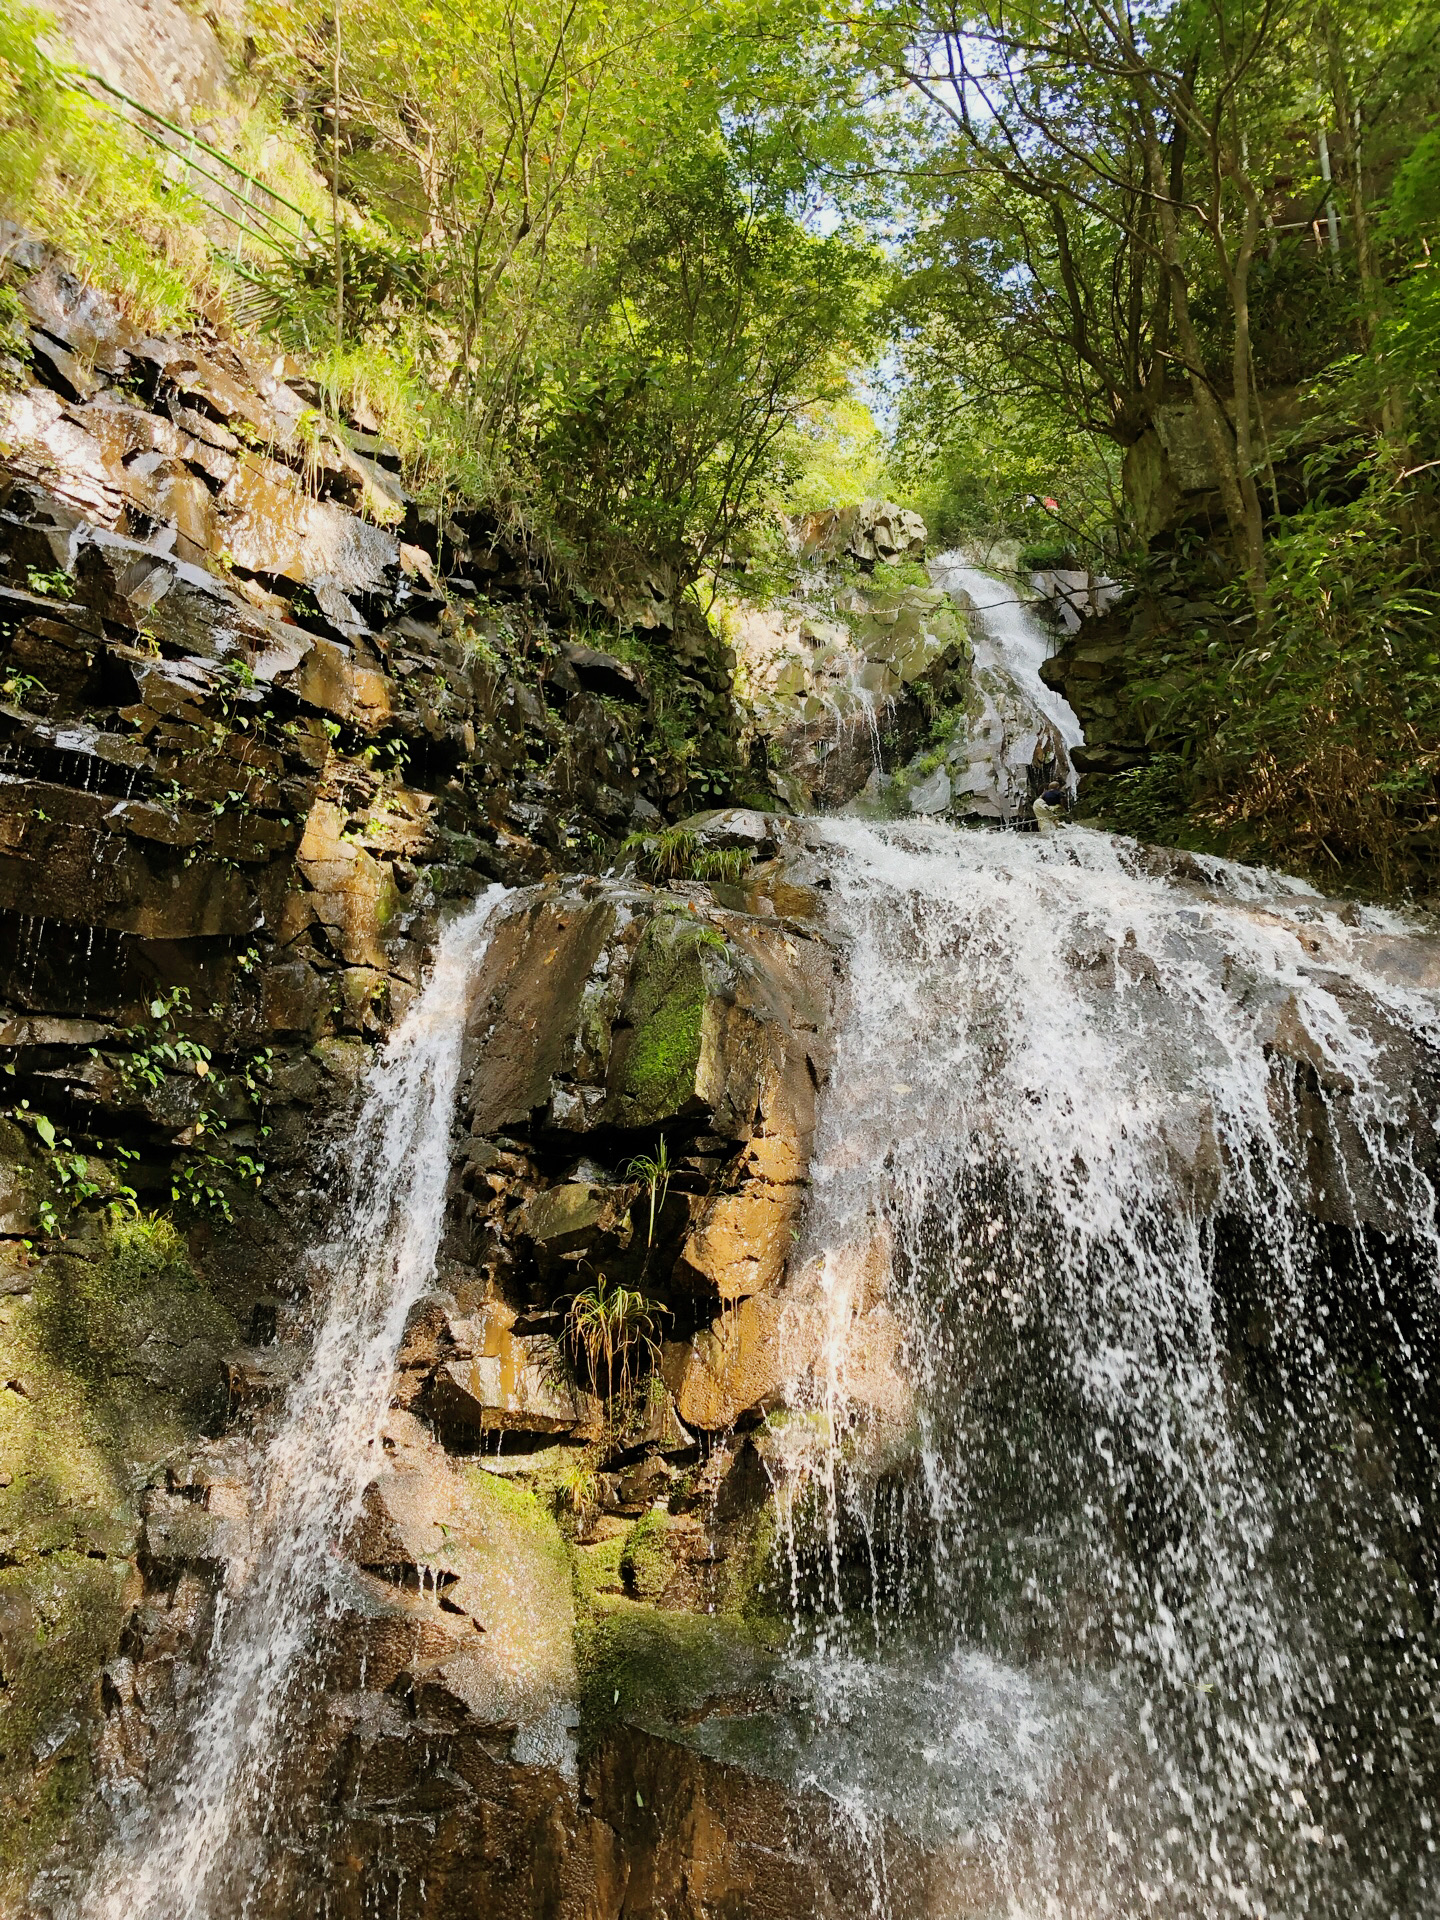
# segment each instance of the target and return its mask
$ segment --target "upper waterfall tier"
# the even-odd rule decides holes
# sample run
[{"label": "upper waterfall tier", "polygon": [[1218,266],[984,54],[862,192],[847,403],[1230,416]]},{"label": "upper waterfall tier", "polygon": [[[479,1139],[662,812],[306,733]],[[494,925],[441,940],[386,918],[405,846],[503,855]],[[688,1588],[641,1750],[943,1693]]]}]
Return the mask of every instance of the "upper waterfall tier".
[{"label": "upper waterfall tier", "polygon": [[1044,684],[1039,670],[1053,649],[1053,637],[1021,598],[1013,580],[1002,580],[970,563],[964,553],[956,549],[938,555],[928,567],[933,583],[974,613],[972,677],[983,709],[971,733],[966,768],[951,782],[955,795],[973,794],[1007,815],[1028,811],[1028,770],[1037,760],[1054,763],[1057,775],[1075,791],[1077,776],[1069,756],[1085,739],[1079,720],[1064,696]]}]

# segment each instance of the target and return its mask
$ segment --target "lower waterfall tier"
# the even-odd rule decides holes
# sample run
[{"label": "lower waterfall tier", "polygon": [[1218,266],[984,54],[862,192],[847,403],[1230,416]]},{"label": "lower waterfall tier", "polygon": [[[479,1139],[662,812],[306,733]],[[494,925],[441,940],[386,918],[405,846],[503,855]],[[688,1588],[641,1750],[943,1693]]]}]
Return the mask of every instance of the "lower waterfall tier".
[{"label": "lower waterfall tier", "polygon": [[1440,945],[1392,914],[1335,903],[1281,878],[1068,829],[1042,837],[728,812],[690,823],[697,850],[727,857],[726,879],[561,881],[484,900],[459,919],[375,1077],[325,1201],[308,1280],[232,1364],[229,1424],[176,1459],[146,1496],[140,1592],[105,1680],[97,1865],[37,1881],[32,1912],[200,1920],[263,1915],[791,1916],[1422,1915],[1434,1905],[1430,1826],[1437,1782],[1435,1279]]}]

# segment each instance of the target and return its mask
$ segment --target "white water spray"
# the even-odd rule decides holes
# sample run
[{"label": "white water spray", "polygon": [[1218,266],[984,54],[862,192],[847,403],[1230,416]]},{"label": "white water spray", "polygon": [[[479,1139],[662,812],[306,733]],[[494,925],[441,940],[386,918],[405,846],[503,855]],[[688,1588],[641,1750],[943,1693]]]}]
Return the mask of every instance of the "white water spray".
[{"label": "white water spray", "polygon": [[1431,1391],[1440,1241],[1427,1163],[1440,1058],[1440,1004],[1393,971],[1394,917],[1328,905],[1298,884],[1207,860],[1165,876],[1141,849],[1078,829],[1044,840],[959,832],[934,822],[879,829],[828,820],[834,925],[849,941],[849,974],[801,1261],[831,1290],[830,1320],[844,1326],[880,1267],[905,1325],[904,1374],[913,1387],[911,1465],[874,1470],[863,1405],[846,1406],[844,1341],[810,1392],[833,1434],[803,1585],[817,1608],[792,1678],[806,1711],[777,1731],[787,1772],[827,1789],[866,1832],[888,1816],[938,1849],[954,1913],[1373,1916],[1434,1912],[1431,1841],[1440,1681],[1425,1622],[1435,1571],[1420,1563],[1438,1479]]},{"label": "white water spray", "polygon": [[346,1158],[347,1211],[337,1241],[322,1253],[329,1289],[316,1339],[264,1461],[257,1493],[253,1551],[244,1566],[232,1566],[196,1712],[175,1779],[103,1855],[83,1902],[85,1920],[197,1920],[211,1912],[249,1912],[245,1896],[261,1865],[271,1783],[295,1686],[339,1566],[338,1543],[359,1512],[366,1484],[374,1476],[379,1429],[387,1408],[393,1363],[409,1309],[432,1280],[449,1174],[449,1142],[469,992],[505,889],[493,887],[443,935],[429,980],[394,1036],[371,1081]]}]

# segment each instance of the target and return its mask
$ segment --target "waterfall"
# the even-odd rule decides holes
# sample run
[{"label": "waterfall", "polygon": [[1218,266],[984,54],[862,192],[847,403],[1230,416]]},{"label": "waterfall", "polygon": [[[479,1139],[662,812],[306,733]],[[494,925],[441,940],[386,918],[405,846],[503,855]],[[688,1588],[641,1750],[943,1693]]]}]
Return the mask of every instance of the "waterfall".
[{"label": "waterfall", "polygon": [[[1437,1908],[1440,1674],[1432,1644],[1440,1542],[1440,1227],[1433,1176],[1440,1125],[1440,960],[1403,917],[1330,900],[1284,877],[1071,828],[1043,838],[829,816],[804,828],[841,974],[806,1217],[786,1284],[798,1354],[784,1404],[744,1428],[776,1484],[795,1630],[760,1692],[669,1729],[674,1738],[826,1795],[860,1863],[851,1912],[899,1920],[1084,1920],[1155,1913],[1167,1920],[1419,1920]],[[445,935],[430,981],[379,1064],[348,1152],[347,1194],[314,1344],[257,1474],[252,1550],[233,1564],[178,1767],[108,1849],[81,1908],[106,1920],[252,1920],[286,1734],[318,1679],[316,1627],[348,1590],[340,1541],[361,1507],[407,1310],[432,1278],[450,1164],[450,1128],[470,987],[502,894],[498,888]]]},{"label": "waterfall", "polygon": [[212,1912],[249,1912],[244,1895],[261,1861],[271,1779],[317,1618],[344,1580],[337,1543],[355,1516],[376,1464],[378,1431],[388,1405],[393,1362],[409,1309],[432,1280],[449,1174],[449,1139],[464,1036],[469,984],[478,969],[505,889],[493,886],[443,934],[429,979],[374,1072],[341,1170],[347,1199],[337,1239],[322,1252],[329,1287],[312,1347],[256,1477],[254,1545],[242,1564],[231,1566],[185,1747],[173,1780],[106,1851],[81,1906],[87,1920],[193,1920]]},{"label": "waterfall", "polygon": [[[1435,1596],[1437,1195],[1431,1185],[1440,1007],[1393,964],[1403,923],[1375,909],[1338,910],[1298,882],[1185,855],[1178,862],[1079,828],[1047,840],[829,819],[832,917],[850,958],[798,1272],[825,1289],[834,1339],[819,1380],[795,1382],[831,1438],[822,1466],[798,1447],[811,1521],[796,1550],[801,1632],[789,1675],[797,1709],[774,1729],[774,1764],[829,1793],[872,1835],[894,1820],[936,1850],[944,1914],[1377,1916],[1434,1912],[1440,1680],[1430,1635]],[[844,1339],[879,1272],[900,1317],[911,1401],[884,1431],[848,1383],[866,1364]],[[732,1736],[717,1723],[698,1737],[719,1754]]]},{"label": "waterfall", "polygon": [[975,610],[971,629],[975,686],[985,708],[975,733],[978,759],[989,764],[984,778],[959,783],[957,791],[993,794],[1006,814],[1028,802],[1025,769],[1038,749],[1042,759],[1055,758],[1059,775],[1074,791],[1077,778],[1069,756],[1084,742],[1079,720],[1062,694],[1045,685],[1039,670],[1052,651],[1051,635],[1020,598],[1014,586],[972,565],[963,553],[955,549],[936,556],[929,569],[933,583]]}]

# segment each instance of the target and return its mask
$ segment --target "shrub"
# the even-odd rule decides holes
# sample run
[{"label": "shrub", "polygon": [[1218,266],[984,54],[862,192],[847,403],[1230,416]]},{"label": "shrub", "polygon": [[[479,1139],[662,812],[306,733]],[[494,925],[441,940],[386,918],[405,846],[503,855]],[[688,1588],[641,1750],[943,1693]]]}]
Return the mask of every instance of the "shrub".
[{"label": "shrub", "polygon": [[163,328],[190,318],[205,289],[213,290],[208,243],[196,222],[197,205],[148,153],[139,151],[41,47],[54,26],[43,14],[23,4],[0,10],[0,212],[65,246],[82,272],[99,280],[138,321]]}]

